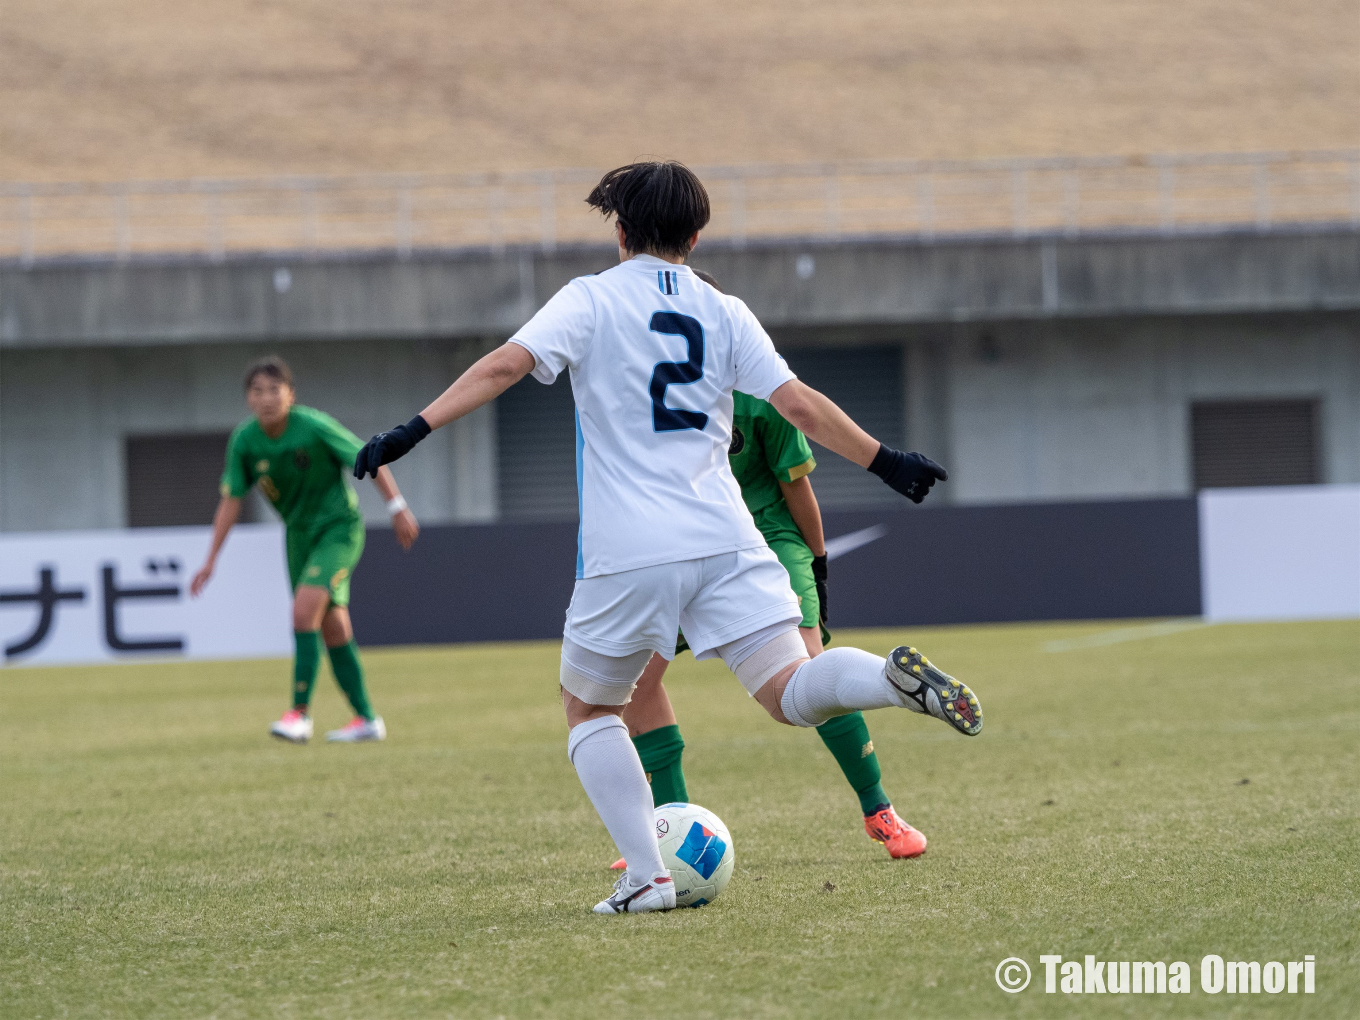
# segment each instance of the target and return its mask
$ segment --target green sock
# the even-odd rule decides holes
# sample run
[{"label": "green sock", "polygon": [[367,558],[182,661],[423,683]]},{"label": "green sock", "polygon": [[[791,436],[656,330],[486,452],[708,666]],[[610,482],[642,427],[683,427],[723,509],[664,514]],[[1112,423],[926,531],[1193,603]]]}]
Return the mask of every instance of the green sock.
[{"label": "green sock", "polygon": [[891,804],[881,784],[881,771],[863,715],[859,711],[848,715],[832,718],[817,728],[817,733],[835,758],[847,780],[858,795],[863,815],[869,816]]},{"label": "green sock", "polygon": [[374,716],[366,691],[363,668],[359,658],[357,644],[352,638],[346,645],[328,648],[328,650],[335,679],[353,708],[356,714],[368,720],[373,720]]},{"label": "green sock", "polygon": [[293,691],[293,708],[307,713],[319,668],[321,640],[319,631],[294,632],[295,648]]},{"label": "green sock", "polygon": [[682,754],[685,746],[678,725],[667,725],[632,738],[649,781],[655,806],[668,803],[688,801],[686,785],[681,763]]}]

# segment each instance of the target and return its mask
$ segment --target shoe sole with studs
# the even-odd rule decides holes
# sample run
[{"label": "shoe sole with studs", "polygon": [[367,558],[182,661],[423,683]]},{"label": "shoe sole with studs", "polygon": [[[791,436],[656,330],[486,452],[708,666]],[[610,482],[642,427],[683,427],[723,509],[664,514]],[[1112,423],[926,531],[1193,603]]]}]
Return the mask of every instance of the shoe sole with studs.
[{"label": "shoe sole with studs", "polygon": [[[977,736],[983,727],[983,714],[978,700],[969,687],[935,667],[923,654],[913,647],[901,646],[893,650],[887,661],[886,675],[890,683],[905,695],[913,699],[926,713],[943,720],[965,736]],[[929,711],[925,698],[926,690],[934,691],[944,717]],[[914,693],[903,685],[907,678],[919,681],[920,685]]]}]

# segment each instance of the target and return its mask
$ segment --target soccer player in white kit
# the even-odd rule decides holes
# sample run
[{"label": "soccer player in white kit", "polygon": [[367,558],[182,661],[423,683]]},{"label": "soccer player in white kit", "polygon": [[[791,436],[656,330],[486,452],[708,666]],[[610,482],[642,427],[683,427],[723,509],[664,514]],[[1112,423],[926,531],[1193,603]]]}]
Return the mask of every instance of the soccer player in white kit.
[{"label": "soccer player in white kit", "polygon": [[892,450],[864,432],[834,402],[797,380],[743,301],[703,285],[683,263],[709,219],[708,195],[695,174],[676,162],[643,162],[607,173],[586,201],[616,221],[620,265],[568,283],[502,347],[480,359],[411,422],[372,438],[355,460],[358,478],[403,455],[427,434],[491,401],[529,373],[546,385],[568,369],[576,405],[579,520],[577,579],[564,630],[559,681],[570,731],[567,751],[585,790],[628,866],[612,894],[594,908],[599,913],[645,912],[675,907],[675,890],[657,848],[651,792],[621,713],[653,652],[673,658],[678,627],[698,659],[721,657],[752,697],[777,721],[810,728],[851,711],[898,706],[934,715],[968,736],[980,732],[983,717],[975,695],[912,648],[898,648],[886,659],[855,648],[833,648],[810,660],[797,628],[802,614],[784,569],[755,526],[728,464],[734,388],[768,401],[809,438],[871,471],[916,503],[947,473],[923,455]]}]

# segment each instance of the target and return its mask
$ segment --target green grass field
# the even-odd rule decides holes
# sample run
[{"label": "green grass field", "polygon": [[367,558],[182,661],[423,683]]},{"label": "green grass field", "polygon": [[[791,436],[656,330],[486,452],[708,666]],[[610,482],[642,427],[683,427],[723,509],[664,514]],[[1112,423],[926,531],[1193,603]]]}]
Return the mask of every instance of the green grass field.
[{"label": "green grass field", "polygon": [[[382,746],[280,745],[265,735],[288,690],[284,662],[13,670],[0,677],[0,1017],[744,1017],[1355,1016],[1360,1010],[1360,622],[1191,628],[1088,624],[919,630],[909,637],[983,699],[987,730],[973,741],[908,712],[876,712],[868,721],[898,810],[931,839],[924,858],[896,863],[864,837],[855,801],[814,734],[773,725],[720,665],[681,659],[667,680],[686,732],[690,796],[723,816],[736,840],[737,870],[727,893],[705,909],[632,917],[595,917],[589,908],[608,891],[613,848],[569,768],[553,644],[371,651],[370,683],[391,735]],[[1040,953],[1087,954],[1104,959],[1190,961],[1191,995],[1074,997],[1043,994]],[[1233,960],[1317,960],[1316,995],[1210,996],[1199,989],[1199,959],[1211,951]],[[1036,981],[1016,996],[998,990],[993,968],[1009,955],[1029,960]],[[338,693],[323,676],[317,730],[346,720]],[[909,635],[887,631],[837,636],[883,652]]]}]

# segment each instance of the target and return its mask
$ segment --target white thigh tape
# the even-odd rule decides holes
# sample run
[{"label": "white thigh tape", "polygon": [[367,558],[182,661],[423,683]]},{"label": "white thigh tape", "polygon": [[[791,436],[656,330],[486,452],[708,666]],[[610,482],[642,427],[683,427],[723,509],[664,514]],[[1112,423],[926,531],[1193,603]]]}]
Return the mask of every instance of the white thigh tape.
[{"label": "white thigh tape", "polygon": [[747,692],[752,696],[774,676],[787,666],[808,657],[806,646],[795,625],[790,624],[789,629],[773,637],[757,650],[731,668]]},{"label": "white thigh tape", "polygon": [[561,687],[587,704],[617,706],[629,703],[635,685],[652,654],[649,649],[621,657],[606,656],[581,647],[567,638],[563,643],[560,674]]}]

